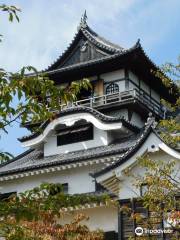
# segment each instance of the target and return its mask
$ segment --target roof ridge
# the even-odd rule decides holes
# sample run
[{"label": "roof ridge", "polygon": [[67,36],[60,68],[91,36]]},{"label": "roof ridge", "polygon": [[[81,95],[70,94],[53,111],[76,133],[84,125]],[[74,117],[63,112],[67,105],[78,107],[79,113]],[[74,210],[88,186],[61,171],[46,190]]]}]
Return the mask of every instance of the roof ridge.
[{"label": "roof ridge", "polygon": [[[155,135],[165,144],[168,145],[168,143],[162,138],[164,137],[161,137],[160,133],[159,135],[160,130],[158,133],[158,129],[154,128],[152,130]],[[172,146],[169,144],[169,148],[170,147],[175,150],[175,151],[180,152],[180,149]]]},{"label": "roof ridge", "polygon": [[[40,163],[40,165],[26,166],[26,167],[8,170],[1,172],[1,168],[0,171],[0,176],[2,176],[7,175],[11,173],[15,173],[20,171],[24,172],[25,171],[34,170],[42,168],[44,169],[45,168],[56,166],[64,165],[65,164],[69,164],[77,162],[82,162],[88,160],[100,158],[114,155],[121,154],[127,151],[131,147],[114,148],[110,148],[113,146],[115,146],[115,144],[111,144],[107,146],[101,146],[96,148],[88,149],[92,151],[92,153],[88,155],[74,156],[72,156],[73,152],[72,153],[71,156],[67,156],[67,158],[62,160],[63,159],[58,159],[58,155],[43,157],[48,159],[54,157],[56,158],[55,161],[51,162],[52,161],[48,161],[44,163]],[[99,152],[94,152],[93,153],[94,149],[98,149],[101,148],[101,151]],[[103,147],[109,148],[104,150],[103,150]],[[117,143],[118,146],[123,143]],[[87,149],[86,151],[82,151],[85,153],[87,153]],[[38,149],[32,149],[35,151]]]},{"label": "roof ridge", "polygon": [[[101,36],[94,31],[87,25],[86,28],[82,28],[83,33],[85,34],[90,41],[99,46],[106,49],[107,50],[112,51],[113,49],[113,52],[117,52],[125,50],[125,49],[118,45],[113,43],[105,38]],[[104,44],[105,46],[102,45]],[[93,41],[92,39],[93,37]]]}]

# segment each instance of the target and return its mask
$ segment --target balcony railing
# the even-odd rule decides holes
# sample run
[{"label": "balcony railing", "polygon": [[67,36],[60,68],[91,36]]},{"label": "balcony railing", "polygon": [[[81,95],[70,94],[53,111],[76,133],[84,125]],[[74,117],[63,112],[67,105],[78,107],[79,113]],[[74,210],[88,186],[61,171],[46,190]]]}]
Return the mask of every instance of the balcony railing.
[{"label": "balcony railing", "polygon": [[156,101],[156,100],[152,98],[151,99],[149,95],[144,92],[140,92],[140,91],[136,89],[132,89],[134,90],[131,90],[120,92],[104,95],[95,97],[91,97],[87,99],[81,100],[71,103],[67,105],[61,105],[62,109],[71,107],[76,106],[84,106],[92,108],[98,108],[114,104],[124,104],[132,101],[132,102],[136,100],[140,101],[140,102],[148,107],[150,111],[154,112],[158,115],[162,117],[163,117],[163,112],[161,104]]}]

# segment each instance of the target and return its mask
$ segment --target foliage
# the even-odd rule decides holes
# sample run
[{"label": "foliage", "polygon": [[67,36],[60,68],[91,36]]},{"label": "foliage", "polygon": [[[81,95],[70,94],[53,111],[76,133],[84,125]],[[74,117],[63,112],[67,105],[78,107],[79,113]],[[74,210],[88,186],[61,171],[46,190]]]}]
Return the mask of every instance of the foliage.
[{"label": "foliage", "polygon": [[[180,207],[177,211],[177,207],[180,206],[180,196],[177,195],[180,193],[180,179],[178,175],[179,173],[179,169],[176,169],[176,162],[170,159],[168,162],[161,160],[163,161],[156,162],[155,160],[151,159],[148,156],[139,158],[140,167],[145,168],[145,175],[142,177],[136,179],[136,186],[140,188],[141,184],[146,182],[147,190],[142,197],[144,207],[145,207],[155,214],[157,219],[162,219],[170,224],[174,231],[180,231],[180,217],[179,212],[180,214]],[[175,215],[176,215],[175,221],[173,220]]]},{"label": "foliage", "polygon": [[[174,240],[180,238],[180,180],[179,169],[177,169],[177,160],[170,159],[168,162],[164,159],[156,161],[151,157],[146,154],[143,156],[138,158],[138,162],[141,169],[146,172],[137,176],[128,171],[127,170],[127,174],[133,176],[134,180],[134,185],[139,189],[145,184],[147,189],[143,196],[139,196],[139,200],[142,204],[151,214],[146,218],[139,213],[133,212],[131,208],[125,208],[126,212],[130,213],[132,219],[134,219],[138,227],[138,223],[142,227],[148,229],[153,229],[162,228],[156,222],[162,223],[160,222],[168,223],[168,227],[173,231],[169,237]],[[179,116],[180,104],[180,98],[177,94],[175,103],[171,104],[162,99],[162,101],[167,107],[170,111],[170,112],[166,119],[160,120],[157,129],[161,134],[162,139],[173,148],[180,148],[180,120]],[[178,64],[175,65],[171,63],[168,63],[163,66],[162,70],[157,72],[156,75],[162,79],[162,81],[171,93],[174,83],[169,77],[174,77],[177,83],[180,81],[180,59],[178,59]],[[136,236],[135,239],[139,239],[143,240],[150,239],[148,235],[144,235],[140,237]],[[180,86],[177,84],[178,93],[180,93]],[[157,239],[156,235],[151,237],[151,239]],[[165,75],[166,72],[169,75]],[[134,240],[134,237],[130,238]]]},{"label": "foliage", "polygon": [[[130,206],[122,205],[121,207],[121,211],[131,217],[129,218],[134,221],[137,227],[141,227],[144,229],[153,230],[157,229],[170,230],[170,234],[169,236],[171,240],[179,239],[180,235],[180,180],[179,169],[176,169],[177,165],[175,164],[178,162],[171,160],[167,161],[163,159],[159,161],[150,158],[147,154],[143,156],[138,158],[138,163],[140,167],[141,172],[145,172],[142,174],[133,174],[130,170],[126,172],[129,176],[133,177],[134,185],[139,190],[142,186],[146,186],[146,190],[142,196],[138,196],[136,200],[144,209],[145,215],[140,211],[133,210]],[[148,235],[143,234],[142,236],[131,236],[129,240],[136,239],[142,240],[146,240],[150,239],[155,240],[157,239],[157,235],[151,235],[151,239]],[[165,228],[161,227],[163,222],[164,227]]]},{"label": "foliage", "polygon": [[[2,4],[1,6],[0,4],[0,11],[2,11],[8,13],[10,23],[11,22],[13,22],[14,18],[19,22],[19,18],[17,14],[17,13],[21,11],[20,9],[15,6],[7,6],[6,4]],[[0,42],[2,41],[2,37],[4,36],[0,35]]]},{"label": "foliage", "polygon": [[[174,85],[174,81],[177,84],[176,89],[177,89],[176,102],[172,104],[168,102],[163,99],[161,100],[163,105],[164,105],[172,112],[171,116],[166,119],[161,120],[159,124],[159,130],[160,128],[162,138],[169,144],[173,147],[177,147],[180,143],[180,118],[179,114],[180,108],[180,55],[176,64],[171,63],[167,63],[162,66],[162,70],[157,72],[156,75],[161,78],[162,81],[164,85],[168,88],[171,93],[173,90],[172,86]],[[169,79],[170,76],[173,80]]]},{"label": "foliage", "polygon": [[[89,82],[87,79],[77,82],[72,82],[70,86],[66,87],[57,88],[52,80],[48,79],[48,77],[43,74],[39,74],[33,67],[25,67],[18,73],[8,73],[2,69],[0,69],[0,130],[7,132],[7,127],[15,121],[20,120],[22,125],[28,121],[32,123],[42,122],[48,119],[53,120],[61,108],[62,103],[66,104],[69,102],[75,101],[77,95],[81,90],[83,88],[88,89],[90,86]],[[9,157],[9,154],[1,153],[0,157],[5,160]],[[25,73],[33,70],[33,74],[27,75]],[[14,100],[17,97],[17,102],[15,105]]]},{"label": "foliage", "polygon": [[63,187],[59,184],[41,184],[41,186],[17,195],[13,195],[6,199],[0,201],[0,236],[4,236],[7,240],[16,239],[27,240],[34,239],[32,240],[48,239],[46,240],[60,239],[64,240],[69,239],[99,240],[103,239],[103,234],[100,230],[96,231],[90,231],[87,226],[83,225],[82,221],[87,221],[88,219],[85,215],[81,214],[76,215],[72,222],[63,225],[60,220],[63,214],[64,208],[71,207],[77,207],[81,205],[96,203],[97,205],[101,203],[107,204],[109,201],[109,197],[105,195],[101,196],[81,195],[68,195],[63,193]]},{"label": "foliage", "polygon": [[[100,231],[90,231],[88,227],[81,222],[88,220],[86,216],[79,214],[69,223],[64,225],[60,222],[64,208],[95,203],[98,204],[101,202],[106,203],[108,199],[107,196],[99,196],[77,195],[73,196],[64,194],[61,184],[42,184],[41,186],[17,195],[13,195],[7,199],[0,200],[0,237],[4,237],[8,240],[50,240],[59,239],[64,240],[68,239],[85,240],[99,240],[103,239],[103,233]],[[53,120],[61,109],[61,104],[66,104],[75,101],[82,88],[89,89],[91,86],[87,79],[72,83],[66,87],[57,88],[52,80],[50,80],[45,73],[39,73],[33,66],[23,67],[19,72],[14,73],[5,71],[4,69],[0,69],[0,131],[7,132],[7,127],[16,121],[20,121],[22,125],[27,122],[36,123],[42,122],[48,119]],[[8,13],[11,22],[15,19],[19,21],[17,13],[21,10],[14,6],[1,5],[0,10]],[[12,155],[7,152],[0,152],[0,162],[7,161]],[[14,100],[16,98],[16,105]]]}]

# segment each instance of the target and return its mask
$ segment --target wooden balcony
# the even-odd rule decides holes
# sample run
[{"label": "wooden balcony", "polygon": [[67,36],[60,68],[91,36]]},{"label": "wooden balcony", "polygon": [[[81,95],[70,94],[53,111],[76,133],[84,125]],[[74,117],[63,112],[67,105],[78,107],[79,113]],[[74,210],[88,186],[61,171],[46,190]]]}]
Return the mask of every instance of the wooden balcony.
[{"label": "wooden balcony", "polygon": [[104,95],[95,97],[91,97],[87,99],[81,100],[71,103],[67,105],[61,105],[62,109],[63,109],[75,106],[84,106],[97,109],[98,108],[106,107],[116,105],[123,105],[128,103],[139,102],[147,108],[147,110],[152,112],[161,117],[163,117],[163,112],[162,105],[152,98],[147,94],[145,92],[141,92],[136,89],[132,89],[134,90],[131,90]]}]

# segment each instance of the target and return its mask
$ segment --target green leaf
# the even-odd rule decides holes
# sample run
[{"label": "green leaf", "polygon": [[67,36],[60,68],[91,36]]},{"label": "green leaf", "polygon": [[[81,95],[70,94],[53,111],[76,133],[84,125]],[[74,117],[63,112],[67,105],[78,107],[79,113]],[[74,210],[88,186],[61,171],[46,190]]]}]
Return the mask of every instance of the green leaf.
[{"label": "green leaf", "polygon": [[13,15],[10,11],[9,16],[9,21],[12,22],[13,20]]}]

